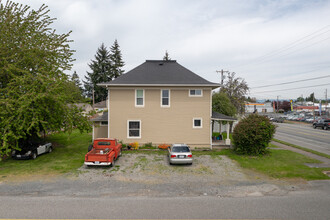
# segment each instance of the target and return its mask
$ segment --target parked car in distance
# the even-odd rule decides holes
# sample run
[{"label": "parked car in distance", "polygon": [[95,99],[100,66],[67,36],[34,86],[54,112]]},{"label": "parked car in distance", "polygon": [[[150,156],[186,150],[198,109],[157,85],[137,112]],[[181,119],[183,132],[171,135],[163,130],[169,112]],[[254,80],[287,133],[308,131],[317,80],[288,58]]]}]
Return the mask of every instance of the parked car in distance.
[{"label": "parked car in distance", "polygon": [[115,164],[115,160],[116,160],[121,156],[122,152],[122,145],[116,140],[118,139],[108,138],[98,138],[93,141],[93,144],[88,147],[88,152],[85,156],[85,160],[84,164],[88,166],[114,166]]},{"label": "parked car in distance", "polygon": [[53,150],[52,143],[46,142],[41,141],[43,140],[40,140],[36,141],[25,141],[21,142],[21,150],[13,150],[12,153],[12,158],[17,159],[36,159],[37,157],[38,156],[45,153],[51,153]]},{"label": "parked car in distance", "polygon": [[330,119],[322,119],[313,123],[313,128],[315,129],[319,127],[324,129],[325,130],[329,129],[330,127]]},{"label": "parked car in distance", "polygon": [[169,162],[171,165],[174,164],[190,164],[190,166],[193,162],[192,153],[189,147],[185,144],[172,144],[168,149],[168,154]]},{"label": "parked car in distance", "polygon": [[280,117],[276,118],[275,118],[272,120],[273,122],[282,123],[284,122],[284,118]]}]

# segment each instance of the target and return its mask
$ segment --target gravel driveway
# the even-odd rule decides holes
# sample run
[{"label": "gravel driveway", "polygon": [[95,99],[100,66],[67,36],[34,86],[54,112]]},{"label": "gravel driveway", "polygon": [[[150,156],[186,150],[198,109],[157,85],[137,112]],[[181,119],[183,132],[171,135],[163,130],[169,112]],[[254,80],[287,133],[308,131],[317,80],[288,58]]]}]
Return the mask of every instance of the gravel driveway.
[{"label": "gravel driveway", "polygon": [[178,196],[207,196],[230,197],[260,196],[271,195],[284,195],[291,191],[294,191],[306,185],[281,181],[273,180],[260,174],[241,169],[236,163],[225,156],[195,156],[193,165],[169,165],[167,156],[163,155],[138,153],[140,154],[125,154],[116,161],[115,167],[110,168],[82,166],[78,171],[78,175],[69,175],[65,177],[57,178],[50,181],[29,181],[25,182],[8,184],[0,183],[0,195],[10,195],[55,196],[59,195],[85,197],[114,196],[155,196],[159,197]]}]

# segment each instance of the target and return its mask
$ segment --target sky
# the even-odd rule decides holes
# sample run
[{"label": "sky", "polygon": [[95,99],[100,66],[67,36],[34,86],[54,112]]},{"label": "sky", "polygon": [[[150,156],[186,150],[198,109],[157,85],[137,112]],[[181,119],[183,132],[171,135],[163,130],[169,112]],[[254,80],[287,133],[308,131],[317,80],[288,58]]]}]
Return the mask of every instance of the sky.
[{"label": "sky", "polygon": [[48,6],[50,11],[49,16],[57,18],[52,26],[59,33],[66,33],[72,31],[69,39],[72,39],[71,48],[75,50],[72,72],[76,71],[82,80],[89,70],[88,64],[94,57],[99,46],[103,43],[109,48],[117,38],[125,64],[124,68],[126,72],[141,64],[146,60],[155,59],[162,59],[167,49],[171,59],[176,61],[185,67],[209,81],[220,83],[220,70],[235,72],[237,77],[243,78],[250,88],[248,96],[260,99],[295,99],[301,96],[305,98],[314,92],[317,99],[324,99],[326,88],[330,98],[330,0],[194,0],[61,0],[14,0],[17,2],[30,5],[32,9],[37,9],[44,3]]}]

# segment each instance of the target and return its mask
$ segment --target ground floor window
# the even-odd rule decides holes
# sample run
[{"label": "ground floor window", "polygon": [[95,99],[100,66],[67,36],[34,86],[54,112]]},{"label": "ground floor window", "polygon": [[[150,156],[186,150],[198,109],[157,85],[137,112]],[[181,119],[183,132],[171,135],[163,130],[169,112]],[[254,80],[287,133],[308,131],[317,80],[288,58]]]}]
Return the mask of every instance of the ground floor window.
[{"label": "ground floor window", "polygon": [[128,123],[128,138],[141,138],[141,121],[139,120],[129,120]]},{"label": "ground floor window", "polygon": [[202,128],[202,118],[193,118],[193,128]]}]

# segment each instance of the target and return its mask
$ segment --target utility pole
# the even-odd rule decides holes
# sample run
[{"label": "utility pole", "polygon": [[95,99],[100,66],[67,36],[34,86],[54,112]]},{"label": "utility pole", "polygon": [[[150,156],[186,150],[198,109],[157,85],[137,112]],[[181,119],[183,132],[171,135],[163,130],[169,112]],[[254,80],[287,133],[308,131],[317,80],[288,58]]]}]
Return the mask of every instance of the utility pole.
[{"label": "utility pole", "polygon": [[221,71],[216,70],[217,73],[221,73],[221,82],[220,80],[221,86],[223,86],[224,78],[225,78],[224,74],[225,72],[229,73],[229,71],[224,71],[222,68]]},{"label": "utility pole", "polygon": [[279,109],[279,96],[277,96],[277,113]]},{"label": "utility pole", "polygon": [[93,87],[92,93],[93,107],[94,108],[95,101],[94,94],[94,89]]}]

